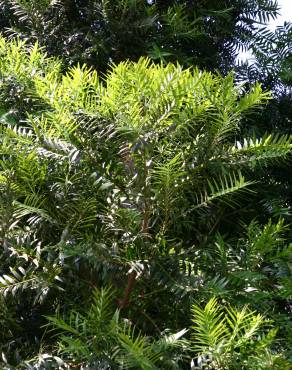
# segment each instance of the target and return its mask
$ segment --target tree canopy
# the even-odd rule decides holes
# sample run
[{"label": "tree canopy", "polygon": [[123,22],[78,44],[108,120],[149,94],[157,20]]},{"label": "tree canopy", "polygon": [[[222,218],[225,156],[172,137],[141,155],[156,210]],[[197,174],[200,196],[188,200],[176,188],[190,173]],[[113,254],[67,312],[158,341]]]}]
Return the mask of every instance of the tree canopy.
[{"label": "tree canopy", "polygon": [[155,60],[170,62],[178,61],[183,65],[194,65],[211,70],[217,68],[226,73],[234,63],[236,55],[240,49],[249,47],[255,37],[258,23],[264,23],[276,17],[278,10],[277,2],[272,0],[199,0],[170,1],[150,0],[98,0],[44,0],[40,1],[30,0],[1,0],[0,14],[2,18],[3,30],[8,35],[19,35],[32,41],[37,40],[51,55],[62,56],[70,65],[84,62],[104,71],[112,62],[117,63],[128,59],[136,61],[142,56],[148,56]]},{"label": "tree canopy", "polygon": [[[292,365],[291,284],[291,164],[290,25],[286,24],[273,32],[259,26],[277,15],[277,3],[273,1],[149,1],[131,0],[109,1],[51,1],[1,0],[0,5],[0,142],[0,340],[0,368],[6,370],[39,369],[180,369],[229,370],[290,369]],[[236,62],[237,51],[245,47],[252,49],[256,61],[252,66]]]}]

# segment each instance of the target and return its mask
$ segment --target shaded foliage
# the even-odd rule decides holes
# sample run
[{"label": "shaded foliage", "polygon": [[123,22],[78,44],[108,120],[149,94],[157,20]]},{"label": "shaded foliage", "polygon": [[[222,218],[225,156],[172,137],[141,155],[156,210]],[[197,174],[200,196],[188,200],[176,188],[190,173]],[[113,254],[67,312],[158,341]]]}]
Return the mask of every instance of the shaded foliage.
[{"label": "shaded foliage", "polygon": [[136,61],[142,56],[148,56],[156,60],[161,60],[169,62],[178,61],[183,65],[196,65],[211,70],[217,68],[226,73],[234,63],[236,54],[240,48],[246,48],[250,46],[255,35],[258,22],[264,24],[277,16],[277,2],[272,0],[249,1],[243,0],[216,1],[204,0],[197,1],[121,0],[116,1],[78,0],[44,0],[40,1],[14,0],[1,0],[0,15],[2,19],[2,31],[9,36],[18,35],[31,41],[37,40],[52,55],[62,56],[71,65],[79,62],[86,63],[104,71],[111,62],[118,63],[127,59]]}]

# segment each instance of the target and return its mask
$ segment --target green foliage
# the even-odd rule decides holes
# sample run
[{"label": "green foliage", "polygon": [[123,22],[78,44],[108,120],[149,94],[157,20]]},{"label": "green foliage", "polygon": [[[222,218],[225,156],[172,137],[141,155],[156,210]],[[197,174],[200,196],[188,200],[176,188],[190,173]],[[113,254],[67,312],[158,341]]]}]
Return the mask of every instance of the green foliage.
[{"label": "green foliage", "polygon": [[239,74],[241,78],[244,78],[251,82],[254,81],[260,81],[268,88],[273,90],[276,95],[281,95],[287,88],[291,86],[291,50],[292,32],[291,23],[285,22],[283,25],[279,26],[273,32],[266,27],[260,27],[255,35],[251,45],[251,50],[253,54],[253,64],[247,62],[243,63],[239,67]]},{"label": "green foliage", "polygon": [[[156,341],[151,343],[149,338],[136,332],[131,322],[127,320],[122,321],[119,316],[119,311],[113,311],[112,303],[113,293],[109,288],[94,292],[93,301],[89,310],[88,309],[83,313],[72,311],[69,314],[69,323],[58,317],[50,317],[49,320],[60,330],[65,334],[60,335],[59,346],[60,352],[67,354],[71,360],[77,361],[78,366],[97,367],[117,367],[123,369],[139,368],[140,369],[157,369],[156,364],[160,362],[163,354],[165,355],[170,348],[181,347],[184,342],[179,339],[185,332],[184,330],[174,335],[167,335]],[[168,353],[170,363],[171,353]]]},{"label": "green foliage", "polygon": [[[124,62],[114,66],[102,79],[94,69],[78,65],[63,72],[61,61],[46,56],[36,43],[33,47],[20,40],[6,41],[0,38],[1,125],[0,136],[0,238],[3,251],[0,257],[1,276],[0,287],[7,318],[8,333],[1,343],[4,368],[106,367],[110,368],[179,369],[189,365],[191,355],[186,343],[180,338],[191,325],[191,305],[218,296],[229,302],[252,306],[251,311],[229,309],[229,343],[251,343],[250,331],[255,333],[263,314],[277,322],[287,322],[278,330],[287,339],[292,331],[287,320],[291,295],[291,249],[285,240],[289,237],[289,228],[275,218],[262,224],[256,208],[273,201],[258,191],[267,167],[275,163],[285,164],[291,153],[291,136],[268,133],[260,137],[254,133],[242,136],[242,126],[246,118],[271,98],[257,83],[247,93],[242,85],[234,83],[233,75],[222,76],[194,68],[184,69],[178,64],[158,65],[142,57],[137,63]],[[271,339],[261,338],[273,347],[266,357],[257,358],[261,369],[269,356],[273,359],[276,353],[285,353],[286,344],[279,340],[280,351]],[[205,320],[219,322],[216,318],[219,311],[211,305],[214,314],[206,313]],[[244,327],[234,336],[234,328],[241,314]],[[47,329],[48,317],[58,330],[53,332]],[[251,313],[260,301],[259,316]],[[228,362],[231,349],[223,346]],[[115,301],[110,290],[105,286],[112,286],[116,292]]]},{"label": "green foliage", "polygon": [[[275,132],[278,134],[291,134],[291,39],[291,24],[286,21],[283,25],[279,26],[273,31],[265,27],[260,27],[252,42],[251,50],[253,55],[253,60],[237,66],[237,79],[244,80],[248,83],[252,83],[255,81],[260,81],[264,87],[270,89],[273,94],[273,98],[265,108],[260,112],[250,117],[246,124],[247,130],[254,129],[261,136],[266,130]],[[278,198],[277,204],[282,204],[282,208],[286,208],[286,212],[276,211],[285,217],[289,217],[289,212],[292,202],[292,190],[290,184],[290,179],[291,165],[284,167],[276,165],[266,171],[263,190],[266,191],[269,197]],[[272,205],[268,209],[279,208]]]},{"label": "green foliage", "polygon": [[240,49],[252,46],[252,38],[256,36],[255,25],[264,24],[278,15],[277,2],[272,0],[248,1],[228,0],[174,1],[120,0],[112,1],[88,0],[84,1],[74,0],[59,1],[45,0],[40,1],[30,0],[1,0],[0,16],[3,20],[2,30],[10,37],[17,35],[34,42],[37,40],[52,55],[65,57],[69,65],[85,62],[105,71],[112,62],[118,63],[128,59],[136,61],[142,56],[148,56],[155,60],[171,62],[178,61],[184,65],[197,65],[209,69],[219,68],[225,73],[234,62],[234,55]]},{"label": "green foliage", "polygon": [[262,329],[265,323],[263,317],[250,310],[245,305],[241,310],[237,310],[231,306],[223,307],[213,298],[208,302],[204,308],[196,305],[192,306],[193,320],[193,346],[197,356],[198,368],[203,369],[236,369],[240,367],[242,369],[279,369],[288,368],[289,364],[278,354],[274,354],[269,350],[269,346],[272,342],[276,334],[275,330],[271,330],[264,334]]}]

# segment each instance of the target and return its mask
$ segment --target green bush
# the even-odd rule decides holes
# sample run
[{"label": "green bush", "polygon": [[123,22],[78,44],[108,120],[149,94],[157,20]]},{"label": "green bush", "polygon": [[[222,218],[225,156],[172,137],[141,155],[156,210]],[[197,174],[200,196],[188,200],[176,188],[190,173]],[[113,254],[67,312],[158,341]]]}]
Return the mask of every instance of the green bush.
[{"label": "green bush", "polygon": [[[259,186],[254,180],[268,164],[287,160],[291,150],[291,137],[268,133],[262,137],[241,137],[241,124],[246,115],[266,102],[271,96],[256,84],[247,94],[241,85],[235,85],[232,74],[225,77],[193,69],[184,70],[178,65],[156,65],[143,58],[136,63],[126,62],[114,66],[103,79],[94,71],[83,66],[76,66],[63,75],[61,62],[45,56],[38,46],[28,47],[21,41],[6,41],[2,38],[0,42],[1,127],[0,172],[0,238],[3,249],[0,259],[1,273],[0,286],[8,314],[5,323],[9,339],[3,338],[2,346],[4,368],[35,368],[63,366],[95,366],[151,369],[156,368],[183,368],[189,364],[193,353],[179,338],[191,324],[191,307],[194,302],[206,301],[215,296],[240,305],[257,305],[264,294],[265,305],[256,309],[279,321],[287,317],[291,288],[289,266],[284,262],[291,259],[291,249],[284,244],[286,228],[282,222],[271,222],[264,227],[252,220],[255,214],[253,200]],[[106,317],[101,320],[100,296],[95,295],[92,303],[92,293],[97,289],[107,295],[106,286],[114,286],[116,298],[105,310]],[[69,334],[53,333],[47,329],[48,319]],[[279,342],[271,350],[284,356],[285,344]],[[281,331],[287,335],[291,330],[288,323]],[[272,302],[270,311],[267,304],[268,299]]]}]

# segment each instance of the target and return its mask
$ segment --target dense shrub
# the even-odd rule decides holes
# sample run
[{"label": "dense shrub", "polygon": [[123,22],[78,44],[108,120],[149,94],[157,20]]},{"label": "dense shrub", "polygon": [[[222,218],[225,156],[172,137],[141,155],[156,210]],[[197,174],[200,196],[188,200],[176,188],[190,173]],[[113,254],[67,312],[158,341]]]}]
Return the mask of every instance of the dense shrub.
[{"label": "dense shrub", "polygon": [[[241,126],[248,114],[266,102],[271,96],[257,84],[246,93],[242,85],[234,85],[232,73],[225,77],[191,68],[184,70],[178,65],[156,65],[143,57],[137,63],[125,62],[115,66],[101,79],[96,71],[78,65],[63,74],[61,62],[45,56],[38,46],[29,47],[22,41],[6,41],[0,38],[1,125],[0,198],[0,237],[3,252],[0,257],[3,314],[0,319],[5,331],[1,341],[4,368],[131,368],[142,369],[189,368],[190,363],[206,369],[251,368],[251,355],[258,369],[289,368],[288,352],[291,329],[288,319],[291,295],[291,247],[284,241],[289,235],[286,225],[272,213],[273,219],[264,226],[252,219],[259,213],[253,205],[272,202],[257,193],[262,172],[269,164],[286,160],[291,152],[291,137],[274,134],[242,136]],[[229,307],[223,323],[221,304]],[[193,324],[195,336],[186,332]]]}]

